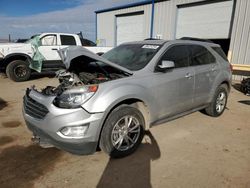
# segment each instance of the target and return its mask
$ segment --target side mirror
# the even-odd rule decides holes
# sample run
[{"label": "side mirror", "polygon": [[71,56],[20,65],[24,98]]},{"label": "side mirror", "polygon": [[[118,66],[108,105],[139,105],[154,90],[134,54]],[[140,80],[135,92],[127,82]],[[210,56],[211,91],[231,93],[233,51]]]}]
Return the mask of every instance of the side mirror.
[{"label": "side mirror", "polygon": [[163,60],[160,65],[159,63],[156,68],[156,71],[163,72],[164,72],[169,69],[171,69],[175,67],[175,65],[173,61],[169,61]]}]

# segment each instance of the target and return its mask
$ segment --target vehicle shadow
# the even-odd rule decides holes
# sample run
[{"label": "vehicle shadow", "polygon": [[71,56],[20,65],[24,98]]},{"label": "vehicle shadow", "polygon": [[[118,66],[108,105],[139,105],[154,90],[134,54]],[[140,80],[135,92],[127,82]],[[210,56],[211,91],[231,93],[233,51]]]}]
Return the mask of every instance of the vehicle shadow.
[{"label": "vehicle shadow", "polygon": [[152,188],[151,181],[151,169],[150,164],[151,166],[151,161],[156,160],[160,158],[160,150],[158,145],[155,139],[151,133],[147,132],[145,137],[146,143],[142,143],[136,152],[129,156],[124,158],[118,159],[112,159],[111,157],[98,183],[97,188],[129,188],[134,188],[132,187],[139,188],[141,187],[146,188]]},{"label": "vehicle shadow", "polygon": [[232,87],[237,90],[241,92],[242,92],[241,88],[241,84],[239,83],[235,83],[231,85],[233,86]]},{"label": "vehicle shadow", "polygon": [[242,100],[238,101],[239,103],[247,105],[250,105],[250,100]]},{"label": "vehicle shadow", "polygon": [[8,104],[5,100],[4,101],[1,97],[0,99],[0,110],[1,110],[9,105]]}]

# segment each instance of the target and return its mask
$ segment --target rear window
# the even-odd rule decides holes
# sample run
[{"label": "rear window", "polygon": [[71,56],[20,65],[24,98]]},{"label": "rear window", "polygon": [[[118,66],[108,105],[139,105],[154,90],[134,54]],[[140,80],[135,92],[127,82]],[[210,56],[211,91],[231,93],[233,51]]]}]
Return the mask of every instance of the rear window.
[{"label": "rear window", "polygon": [[63,45],[76,45],[76,42],[74,37],[73,36],[65,35],[60,35],[61,43]]},{"label": "rear window", "polygon": [[226,61],[228,61],[227,57],[223,50],[222,51],[221,47],[212,47],[213,50],[217,52],[217,54],[218,54]]}]

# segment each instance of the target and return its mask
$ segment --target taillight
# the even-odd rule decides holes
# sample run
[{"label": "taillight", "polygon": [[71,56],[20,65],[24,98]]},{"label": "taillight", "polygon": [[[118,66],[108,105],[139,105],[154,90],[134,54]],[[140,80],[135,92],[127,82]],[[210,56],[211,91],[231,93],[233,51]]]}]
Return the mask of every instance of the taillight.
[{"label": "taillight", "polygon": [[233,65],[230,63],[229,62],[231,73],[233,70]]}]

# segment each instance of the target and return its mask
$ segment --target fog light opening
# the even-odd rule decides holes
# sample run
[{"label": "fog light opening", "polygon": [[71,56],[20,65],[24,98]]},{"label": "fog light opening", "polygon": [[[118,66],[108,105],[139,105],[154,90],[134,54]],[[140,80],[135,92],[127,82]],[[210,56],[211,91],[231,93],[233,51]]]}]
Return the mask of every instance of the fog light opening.
[{"label": "fog light opening", "polygon": [[86,133],[87,129],[88,129],[88,125],[83,125],[79,126],[73,126],[63,127],[61,130],[57,132],[58,135],[64,138],[83,138]]}]

